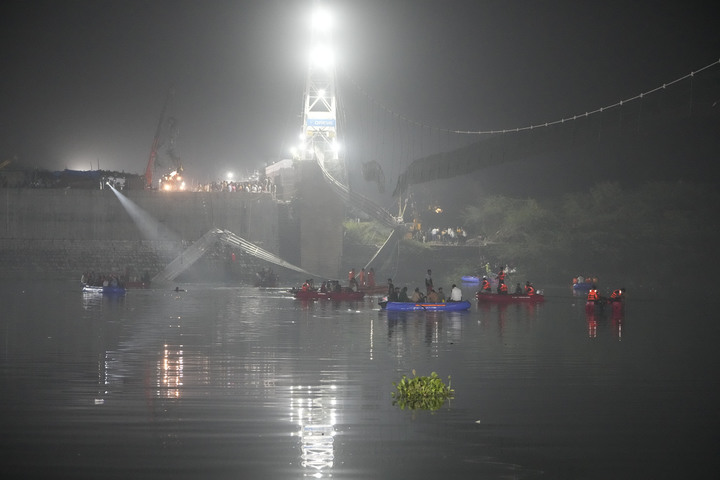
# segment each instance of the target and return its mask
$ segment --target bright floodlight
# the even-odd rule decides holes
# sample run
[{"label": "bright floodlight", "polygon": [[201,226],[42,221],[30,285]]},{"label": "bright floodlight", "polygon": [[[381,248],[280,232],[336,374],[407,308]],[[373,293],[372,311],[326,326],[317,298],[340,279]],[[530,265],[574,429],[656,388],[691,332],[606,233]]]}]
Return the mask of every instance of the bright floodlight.
[{"label": "bright floodlight", "polygon": [[323,9],[319,9],[314,11],[312,17],[312,27],[313,31],[320,32],[327,32],[332,30],[333,24],[333,19],[328,10]]},{"label": "bright floodlight", "polygon": [[334,55],[332,51],[329,47],[325,46],[318,45],[313,48],[311,55],[311,65],[315,66],[320,68],[327,69],[333,66],[334,62]]}]

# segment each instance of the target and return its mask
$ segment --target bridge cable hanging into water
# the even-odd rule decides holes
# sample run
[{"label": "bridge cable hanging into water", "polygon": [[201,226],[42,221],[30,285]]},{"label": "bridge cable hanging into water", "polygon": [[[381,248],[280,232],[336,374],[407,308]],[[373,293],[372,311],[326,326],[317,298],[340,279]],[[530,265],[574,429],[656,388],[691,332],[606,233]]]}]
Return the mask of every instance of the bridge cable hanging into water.
[{"label": "bridge cable hanging into water", "polygon": [[186,270],[206,253],[219,241],[238,248],[253,256],[284,268],[311,276],[333,279],[332,278],[314,274],[283,260],[275,255],[259,247],[227,230],[216,229],[212,229],[205,234],[179,255],[160,272],[152,278],[152,282],[172,281],[183,272]]},{"label": "bridge cable hanging into water", "polygon": [[402,217],[396,218],[385,209],[378,205],[368,198],[358,193],[352,191],[338,180],[325,168],[323,154],[319,150],[316,154],[317,163],[321,170],[324,178],[338,195],[348,204],[355,206],[382,224],[392,229],[391,233],[383,244],[367,263],[364,268],[369,268],[373,261],[377,259],[382,252],[395,246],[399,240],[399,236],[398,229],[403,227],[402,221]]}]

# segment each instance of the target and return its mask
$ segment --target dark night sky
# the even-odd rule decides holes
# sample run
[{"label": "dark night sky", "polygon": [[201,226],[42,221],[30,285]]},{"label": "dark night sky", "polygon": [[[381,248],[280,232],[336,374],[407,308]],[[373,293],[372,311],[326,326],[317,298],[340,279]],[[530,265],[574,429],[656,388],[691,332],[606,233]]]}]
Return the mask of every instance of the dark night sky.
[{"label": "dark night sky", "polygon": [[[188,174],[202,180],[221,177],[226,171],[258,168],[283,156],[299,131],[311,0],[203,1],[101,1],[7,1],[0,7],[1,56],[3,71],[0,81],[0,161],[18,155],[21,164],[56,169],[100,168],[143,173],[168,86],[175,85],[174,113],[180,124],[178,148]],[[711,2],[665,1],[592,1],[528,0],[522,1],[328,0],[323,3],[333,11],[338,21],[339,82],[351,79],[378,101],[406,117],[444,129],[479,130],[517,127],[576,114],[624,99],[686,74],[720,59],[720,39]]]}]

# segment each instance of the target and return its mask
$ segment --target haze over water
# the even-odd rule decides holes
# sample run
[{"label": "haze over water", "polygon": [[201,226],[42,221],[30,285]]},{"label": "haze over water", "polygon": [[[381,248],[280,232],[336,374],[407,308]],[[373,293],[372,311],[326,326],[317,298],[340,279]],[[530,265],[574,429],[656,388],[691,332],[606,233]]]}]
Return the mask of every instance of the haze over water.
[{"label": "haze over water", "polygon": [[[0,320],[0,402],[3,432],[0,451],[2,478],[338,478],[546,478],[550,479],[687,478],[717,466],[719,416],[717,303],[629,297],[625,316],[586,316],[583,302],[572,297],[568,288],[546,289],[548,299],[542,306],[477,307],[463,314],[388,314],[371,299],[358,303],[298,302],[279,290],[217,285],[181,285],[187,292],[173,292],[171,287],[130,291],[122,298],[82,294],[76,280],[35,284],[3,281]],[[456,398],[435,412],[402,410],[392,404],[393,383],[414,370],[421,376],[435,372],[446,381],[450,375]]]}]

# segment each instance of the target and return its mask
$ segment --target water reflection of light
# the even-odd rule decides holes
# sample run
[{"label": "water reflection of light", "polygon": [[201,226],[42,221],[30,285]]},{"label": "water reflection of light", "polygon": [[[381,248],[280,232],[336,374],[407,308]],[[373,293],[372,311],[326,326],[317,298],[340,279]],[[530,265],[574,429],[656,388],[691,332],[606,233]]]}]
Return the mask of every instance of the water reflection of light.
[{"label": "water reflection of light", "polygon": [[329,477],[334,463],[334,443],[337,399],[335,395],[336,385],[321,385],[319,386],[297,386],[291,387],[290,399],[291,405],[290,412],[291,420],[295,421],[300,428],[292,435],[300,437],[301,449],[301,466],[306,469],[305,476],[320,478]]},{"label": "water reflection of light", "polygon": [[370,321],[370,327],[369,336],[370,334],[369,343],[369,350],[370,360],[373,360],[374,350],[374,321]]},{"label": "water reflection of light", "polygon": [[158,365],[159,385],[162,389],[157,392],[159,397],[174,398],[179,398],[181,393],[181,388],[183,384],[183,345],[172,348],[168,345],[164,345],[163,355]]},{"label": "water reflection of light", "polygon": [[87,310],[91,310],[95,308],[102,308],[103,295],[99,295],[92,292],[83,292],[83,309]]},{"label": "water reflection of light", "polygon": [[588,334],[589,338],[596,338],[597,336],[597,322],[594,316],[588,316],[587,323],[588,321]]}]

